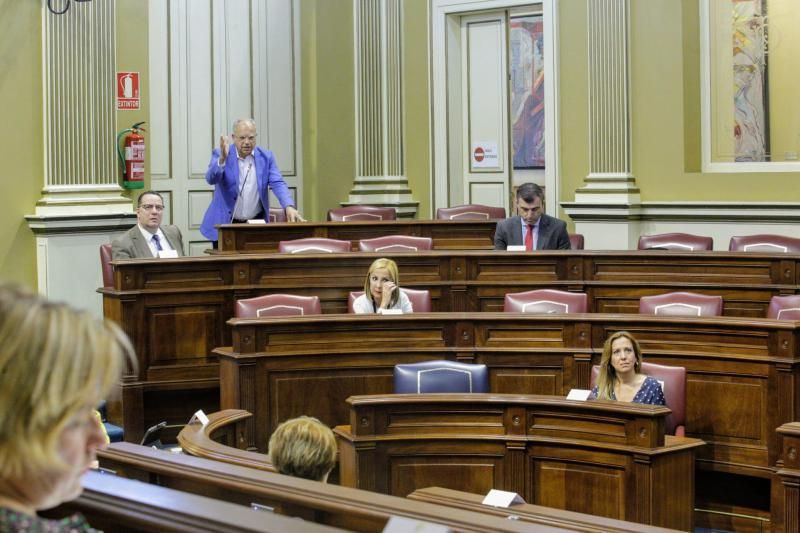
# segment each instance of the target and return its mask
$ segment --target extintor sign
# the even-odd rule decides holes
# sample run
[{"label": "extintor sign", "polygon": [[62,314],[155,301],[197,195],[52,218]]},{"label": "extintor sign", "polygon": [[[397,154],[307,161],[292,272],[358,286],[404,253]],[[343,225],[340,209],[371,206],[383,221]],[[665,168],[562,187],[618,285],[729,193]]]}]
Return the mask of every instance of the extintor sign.
[{"label": "extintor sign", "polygon": [[140,95],[139,72],[117,72],[117,110],[136,110],[140,109]]}]

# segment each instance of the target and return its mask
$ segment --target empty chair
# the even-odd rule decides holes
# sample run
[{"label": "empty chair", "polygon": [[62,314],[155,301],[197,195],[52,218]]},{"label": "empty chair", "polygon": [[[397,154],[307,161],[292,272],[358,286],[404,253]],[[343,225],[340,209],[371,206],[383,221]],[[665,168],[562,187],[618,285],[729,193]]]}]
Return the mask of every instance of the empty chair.
[{"label": "empty chair", "polygon": [[640,236],[637,247],[639,250],[654,249],[662,249],[684,251],[709,250],[713,250],[713,238],[683,233],[666,233],[654,235],[644,235]]},{"label": "empty chair", "polygon": [[788,295],[786,296],[773,296],[770,301],[767,314],[767,318],[772,318],[786,320],[800,320],[800,295]]},{"label": "empty chair", "polygon": [[644,296],[640,298],[639,313],[672,316],[722,316],[723,306],[722,297],[686,292],[673,292],[651,296]]},{"label": "empty chair", "polygon": [[545,314],[558,313],[587,313],[588,299],[586,294],[549,289],[541,289],[524,292],[506,294],[504,301],[504,312],[540,313]]},{"label": "empty chair", "polygon": [[269,210],[269,223],[283,222],[287,222],[285,211],[283,208],[274,208],[270,207]]},{"label": "empty chair", "polygon": [[[686,371],[685,367],[669,366],[646,362],[641,363],[641,373],[655,378],[661,385],[667,407],[673,412],[667,419],[665,432],[672,435],[685,436],[686,411]],[[595,364],[592,368],[590,389],[595,386],[600,371],[600,366]]]},{"label": "empty chair", "polygon": [[324,238],[304,238],[279,242],[278,251],[282,253],[289,253],[293,254],[300,253],[327,253],[348,252],[352,249],[350,241]]},{"label": "empty chair", "polygon": [[286,294],[270,294],[247,299],[241,299],[236,301],[234,312],[234,316],[238,318],[255,318],[267,316],[277,316],[321,314],[321,304],[318,296],[305,296]]},{"label": "empty chair", "polygon": [[[405,287],[400,289],[406,294],[412,305],[413,312],[418,313],[430,312],[432,306],[430,292],[427,290],[410,289]],[[353,313],[353,304],[358,297],[364,294],[364,291],[353,291],[349,293],[348,302],[348,313]]]},{"label": "empty chair", "polygon": [[800,253],[800,239],[780,235],[758,234],[759,235],[739,236],[730,237],[729,250],[734,251],[777,253]]},{"label": "empty chair", "polygon": [[447,208],[438,208],[436,212],[436,218],[440,220],[477,220],[506,219],[506,214],[505,209],[501,207],[495,207],[478,204],[467,204],[465,205],[455,206]]},{"label": "empty chair", "polygon": [[392,207],[378,207],[366,205],[352,205],[352,206],[330,209],[327,214],[328,221],[367,221],[392,220],[396,220],[396,210]]},{"label": "empty chair", "polygon": [[426,251],[432,249],[432,239],[428,237],[421,237],[401,235],[392,235],[368,239],[363,239],[359,241],[359,247],[360,251],[369,252],[407,252]]},{"label": "empty chair", "polygon": [[111,243],[105,243],[100,245],[99,251],[100,255],[101,266],[103,285],[106,288],[113,287],[114,283],[113,274],[113,269],[111,264],[112,256],[112,247]]},{"label": "empty chair", "polygon": [[584,236],[581,234],[577,234],[569,233],[568,235],[570,242],[570,248],[573,250],[584,250]]},{"label": "empty chair", "polygon": [[480,364],[469,364],[444,360],[436,360],[410,364],[397,364],[394,369],[394,392],[398,394],[407,393],[482,393],[489,392],[488,373],[486,365]]}]

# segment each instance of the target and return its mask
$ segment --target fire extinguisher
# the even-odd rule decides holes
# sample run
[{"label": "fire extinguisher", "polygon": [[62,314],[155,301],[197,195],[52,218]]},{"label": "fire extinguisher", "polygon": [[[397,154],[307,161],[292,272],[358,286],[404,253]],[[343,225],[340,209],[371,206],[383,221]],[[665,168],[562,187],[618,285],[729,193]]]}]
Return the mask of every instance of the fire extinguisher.
[{"label": "fire extinguisher", "polygon": [[[142,121],[134,124],[130,127],[119,132],[117,136],[117,149],[120,163],[123,168],[123,186],[130,189],[139,189],[144,187],[145,147],[144,137],[139,133],[147,131],[140,126],[146,122]],[[124,157],[120,144],[120,138],[127,133],[124,139]]]}]

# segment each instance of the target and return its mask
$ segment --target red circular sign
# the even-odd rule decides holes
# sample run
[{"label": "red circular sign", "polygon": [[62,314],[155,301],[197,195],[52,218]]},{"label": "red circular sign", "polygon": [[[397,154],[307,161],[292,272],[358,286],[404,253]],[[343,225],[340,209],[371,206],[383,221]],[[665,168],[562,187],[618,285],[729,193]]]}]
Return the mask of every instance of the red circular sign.
[{"label": "red circular sign", "polygon": [[476,162],[482,162],[485,156],[485,153],[483,148],[479,146],[475,148],[474,153],[474,158]]}]

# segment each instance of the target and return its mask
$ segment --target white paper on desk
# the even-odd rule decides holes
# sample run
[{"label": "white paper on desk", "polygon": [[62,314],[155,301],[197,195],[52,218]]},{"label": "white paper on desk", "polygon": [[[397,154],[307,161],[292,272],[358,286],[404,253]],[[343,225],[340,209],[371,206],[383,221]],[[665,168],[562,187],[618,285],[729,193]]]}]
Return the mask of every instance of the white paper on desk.
[{"label": "white paper on desk", "polygon": [[571,389],[567,395],[566,399],[571,400],[578,400],[583,401],[587,400],[590,394],[591,394],[591,390],[579,389]]},{"label": "white paper on desk", "polygon": [[403,314],[403,313],[402,309],[382,309],[380,314],[387,315],[399,315]]},{"label": "white paper on desk", "polygon": [[417,533],[449,533],[453,530],[446,526],[404,517],[396,516],[391,516],[383,530],[383,533],[406,533],[410,532]]},{"label": "white paper on desk", "polygon": [[203,410],[199,410],[194,413],[188,424],[193,424],[195,421],[199,421],[204,428],[208,424],[209,420]]},{"label": "white paper on desk", "polygon": [[524,252],[527,250],[526,249],[525,245],[508,245],[506,249],[506,251],[519,252]]},{"label": "white paper on desk", "polygon": [[492,489],[485,497],[481,504],[497,507],[506,508],[514,504],[522,504],[526,503],[517,493]]},{"label": "white paper on desk", "polygon": [[262,219],[248,219],[247,222],[249,224],[265,224],[267,223],[266,220]]},{"label": "white paper on desk", "polygon": [[162,250],[158,252],[159,259],[160,258],[178,258],[178,254],[176,250]]}]

